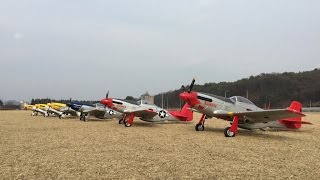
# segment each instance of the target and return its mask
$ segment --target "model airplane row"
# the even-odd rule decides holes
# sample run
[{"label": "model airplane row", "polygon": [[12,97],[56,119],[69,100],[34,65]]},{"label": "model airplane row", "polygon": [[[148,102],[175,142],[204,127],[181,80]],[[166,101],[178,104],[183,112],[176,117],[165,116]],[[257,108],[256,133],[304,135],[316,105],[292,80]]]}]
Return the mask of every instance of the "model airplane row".
[{"label": "model airplane row", "polygon": [[58,103],[39,104],[33,105],[29,105],[24,108],[33,110],[31,114],[33,116],[40,114],[47,118],[51,114],[57,115],[60,118],[65,118],[71,116],[75,117],[76,116],[80,117],[80,120],[84,121],[88,121],[91,116],[101,119],[111,119],[115,118],[119,120],[119,124],[123,124],[127,127],[130,127],[133,123],[134,117],[139,117],[141,120],[149,122],[187,122],[192,121],[193,117],[193,113],[190,108],[188,104],[185,104],[183,108],[179,111],[172,111],[161,108],[155,105],[143,104],[142,101],[138,102],[118,99],[114,99],[113,102],[117,104],[117,108],[108,108],[107,104],[106,99],[102,99],[101,102],[103,104],[94,104],[96,105],[82,103],[78,102],[72,102],[70,99],[70,102],[66,104]]},{"label": "model airplane row", "polygon": [[204,124],[206,119],[215,117],[215,118],[229,121],[232,126],[225,128],[224,133],[225,137],[234,137],[237,133],[239,128],[250,130],[259,129],[263,130],[266,128],[295,129],[299,129],[302,124],[312,124],[301,120],[304,115],[301,111],[302,107],[301,102],[293,101],[289,107],[285,109],[270,109],[266,110],[258,107],[249,100],[240,96],[235,96],[228,98],[206,93],[193,91],[195,80],[193,79],[188,91],[184,91],[178,96],[186,103],[180,111],[171,111],[152,105],[114,98],[109,98],[109,91],[105,98],[100,101],[101,105],[94,105],[75,102],[70,101],[68,104],[54,103],[43,104],[32,106],[32,115],[42,114],[46,117],[50,114],[55,114],[62,118],[69,116],[79,116],[81,120],[86,121],[92,116],[102,119],[109,119],[116,118],[119,120],[119,124],[123,124],[127,127],[131,127],[136,116],[141,120],[149,122],[175,121],[180,122],[190,122],[193,118],[193,112],[197,112],[202,114],[201,118],[195,127],[196,131],[203,131],[205,128]]}]

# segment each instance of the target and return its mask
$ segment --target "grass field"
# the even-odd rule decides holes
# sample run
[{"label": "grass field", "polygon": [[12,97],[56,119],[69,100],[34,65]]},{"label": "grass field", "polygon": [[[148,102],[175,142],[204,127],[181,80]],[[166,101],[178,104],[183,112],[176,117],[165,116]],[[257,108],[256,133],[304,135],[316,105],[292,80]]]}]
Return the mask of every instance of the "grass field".
[{"label": "grass field", "polygon": [[136,120],[131,128],[126,128],[115,120],[92,120],[88,122],[83,122],[76,119],[59,119],[55,117],[45,118],[41,116],[31,117],[30,112],[22,111],[0,111],[0,179],[127,179],[259,179],[320,179],[320,139],[319,135],[320,121],[320,113],[309,113],[304,120],[311,121],[314,125],[307,125],[296,131],[254,131],[240,130],[238,135],[234,138],[225,138],[222,131],[229,124],[225,121],[213,119],[207,120],[205,132],[195,132],[194,127],[201,115],[195,115],[195,120],[190,124],[154,124]]}]

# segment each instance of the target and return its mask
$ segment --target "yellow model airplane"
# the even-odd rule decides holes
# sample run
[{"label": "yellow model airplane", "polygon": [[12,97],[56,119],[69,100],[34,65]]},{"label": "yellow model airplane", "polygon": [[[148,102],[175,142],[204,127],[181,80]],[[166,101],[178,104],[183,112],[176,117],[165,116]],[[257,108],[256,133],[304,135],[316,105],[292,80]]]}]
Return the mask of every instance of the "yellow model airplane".
[{"label": "yellow model airplane", "polygon": [[51,108],[59,111],[63,108],[67,107],[67,105],[63,103],[50,102],[52,103],[47,103],[47,105]]},{"label": "yellow model airplane", "polygon": [[24,110],[32,110],[34,106],[34,105],[25,104],[23,107]]},{"label": "yellow model airplane", "polygon": [[48,116],[48,112],[47,111],[49,107],[48,105],[44,104],[35,104],[32,109],[33,113],[32,111],[31,116],[35,116],[39,114],[37,113],[40,113],[44,115],[44,117],[47,117]]}]

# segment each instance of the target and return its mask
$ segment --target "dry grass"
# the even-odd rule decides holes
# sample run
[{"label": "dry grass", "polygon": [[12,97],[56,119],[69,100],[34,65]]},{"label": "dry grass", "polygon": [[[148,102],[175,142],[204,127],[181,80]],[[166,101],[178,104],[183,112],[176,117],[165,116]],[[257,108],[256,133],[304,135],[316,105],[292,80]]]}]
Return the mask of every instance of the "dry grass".
[{"label": "dry grass", "polygon": [[136,120],[131,128],[126,128],[115,120],[82,122],[76,119],[69,119],[61,120],[57,118],[31,117],[30,112],[20,111],[0,111],[0,179],[88,179],[117,179],[210,179],[320,179],[320,146],[319,129],[320,114],[308,114],[307,120],[313,122],[313,126],[305,126],[297,131],[254,131],[240,130],[238,135],[234,138],[224,138],[223,129],[229,124],[224,121],[213,119],[207,121],[205,132],[195,132],[194,127],[200,116],[196,114],[196,120],[190,124],[154,124]]}]

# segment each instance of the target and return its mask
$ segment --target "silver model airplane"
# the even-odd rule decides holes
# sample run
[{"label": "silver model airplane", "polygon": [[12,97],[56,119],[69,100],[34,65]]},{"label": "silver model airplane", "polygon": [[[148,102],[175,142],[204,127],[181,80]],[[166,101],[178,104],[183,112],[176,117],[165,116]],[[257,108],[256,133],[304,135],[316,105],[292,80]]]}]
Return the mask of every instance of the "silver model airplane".
[{"label": "silver model airplane", "polygon": [[302,124],[312,124],[308,122],[301,121],[301,117],[306,116],[301,113],[302,104],[294,100],[289,108],[283,109],[275,109],[265,110],[260,108],[255,105],[249,100],[243,97],[239,96],[235,96],[228,98],[223,97],[206,93],[201,93],[192,91],[195,81],[193,78],[189,91],[181,93],[180,98],[191,106],[193,110],[203,114],[199,122],[195,128],[198,131],[203,131],[204,127],[205,119],[213,117],[226,120],[231,122],[231,127],[225,128],[224,133],[226,137],[234,137],[238,130],[238,126],[240,128],[251,130],[255,129],[272,128],[283,128],[296,129],[300,128]]},{"label": "silver model airplane", "polygon": [[153,105],[144,104],[132,101],[118,99],[108,98],[108,94],[107,92],[106,98],[102,99],[101,103],[105,105],[109,108],[119,112],[123,113],[123,118],[119,120],[119,124],[125,123],[123,124],[127,127],[133,126],[132,125],[135,117],[139,117],[140,119],[141,120],[149,122],[155,122],[174,121],[179,122],[183,121],[185,122],[192,121],[193,117],[193,112],[189,109],[189,105],[187,104],[180,110],[182,111],[169,111],[160,107]]},{"label": "silver model airplane", "polygon": [[68,109],[65,109],[64,114],[68,114],[69,113],[73,115],[78,115],[80,116],[80,120],[84,121],[88,121],[91,116],[92,116],[99,119],[104,119],[121,118],[122,116],[122,114],[118,112],[116,112],[103,106],[97,104],[95,105],[85,103],[75,102],[69,102],[68,104],[67,102]]}]

